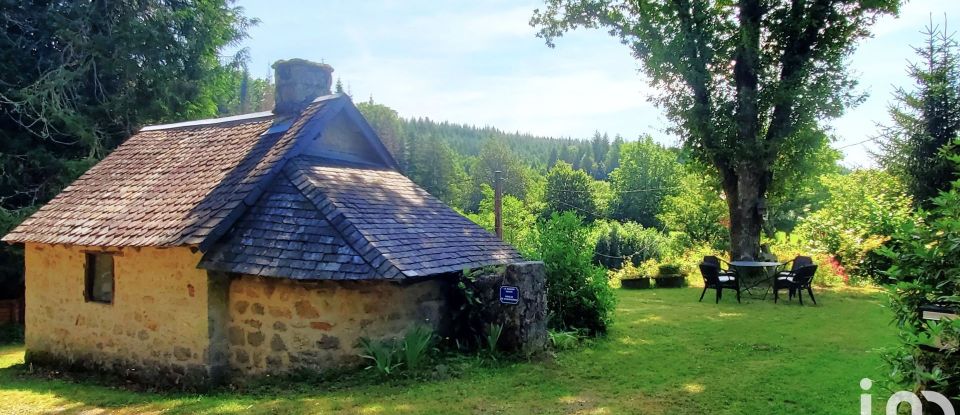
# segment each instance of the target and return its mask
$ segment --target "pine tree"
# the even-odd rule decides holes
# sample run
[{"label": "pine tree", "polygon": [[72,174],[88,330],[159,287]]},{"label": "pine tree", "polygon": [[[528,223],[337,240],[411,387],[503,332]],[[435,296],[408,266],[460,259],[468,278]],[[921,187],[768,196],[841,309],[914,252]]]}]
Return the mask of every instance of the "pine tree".
[{"label": "pine tree", "polygon": [[884,128],[881,134],[881,153],[875,156],[881,164],[904,181],[915,201],[926,207],[930,206],[930,199],[950,188],[950,182],[956,179],[952,164],[943,154],[960,132],[960,57],[955,39],[940,27],[931,25],[924,30],[927,40],[924,47],[914,48],[921,62],[909,64],[908,73],[915,81],[915,88],[912,92],[899,87],[895,93],[894,102],[888,110],[894,124]]}]

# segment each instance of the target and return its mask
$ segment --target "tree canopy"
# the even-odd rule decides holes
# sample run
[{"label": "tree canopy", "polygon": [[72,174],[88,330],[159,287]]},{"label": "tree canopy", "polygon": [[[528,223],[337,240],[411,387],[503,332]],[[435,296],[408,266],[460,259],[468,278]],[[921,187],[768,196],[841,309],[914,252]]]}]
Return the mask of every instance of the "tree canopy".
[{"label": "tree canopy", "polygon": [[894,95],[894,102],[888,110],[893,122],[884,128],[881,135],[881,151],[877,158],[884,167],[902,179],[916,202],[927,207],[931,206],[933,197],[950,188],[950,184],[956,177],[955,169],[944,151],[960,133],[960,56],[955,39],[940,26],[930,26],[924,31],[928,41],[922,46],[914,48],[919,58],[919,62],[908,65],[908,73],[915,83],[913,90],[898,88]]},{"label": "tree canopy", "polygon": [[[6,232],[144,124],[211,117],[231,109],[228,101],[236,97],[240,61],[245,57],[242,52],[224,64],[219,54],[245,37],[247,28],[257,22],[244,16],[243,10],[228,0],[171,2],[155,0],[87,2],[63,1],[2,1],[0,55],[4,63],[0,71],[0,231]],[[16,247],[2,247],[3,278],[19,277],[23,266]]]},{"label": "tree canopy", "polygon": [[647,0],[631,1],[609,0],[547,0],[545,9],[535,11],[531,22],[550,46],[566,32],[579,28],[604,28],[630,48],[651,83],[661,94],[653,98],[672,122],[674,132],[681,136],[691,153],[717,170],[730,209],[732,250],[735,257],[757,257],[765,197],[774,180],[773,166],[785,153],[803,158],[821,137],[822,121],[840,115],[846,106],[857,103],[860,97],[852,92],[855,84],[844,65],[857,40],[868,35],[867,27],[881,14],[897,12],[898,0],[815,0],[811,1],[759,0],[719,1],[697,0]]}]

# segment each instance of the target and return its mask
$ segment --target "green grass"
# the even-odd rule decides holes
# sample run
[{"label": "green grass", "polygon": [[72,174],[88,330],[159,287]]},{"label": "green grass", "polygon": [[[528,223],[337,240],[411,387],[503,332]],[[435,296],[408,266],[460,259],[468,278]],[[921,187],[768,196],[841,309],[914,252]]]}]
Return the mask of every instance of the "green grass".
[{"label": "green grass", "polygon": [[[860,378],[884,379],[880,348],[894,344],[896,330],[889,324],[891,317],[880,294],[860,291],[822,292],[820,307],[746,299],[739,305],[730,297],[717,306],[711,302],[698,303],[699,288],[667,290],[621,291],[616,321],[608,337],[584,347],[560,353],[553,361],[467,366],[457,378],[434,381],[395,380],[384,384],[358,383],[290,384],[247,392],[223,391],[208,395],[135,392],[116,387],[46,378],[24,373],[22,347],[0,347],[0,413],[78,413],[103,409],[111,413],[350,413],[373,414],[412,413],[492,413],[604,414],[609,413],[692,414],[762,414],[773,413],[818,414],[859,413]],[[874,410],[882,410],[881,391],[875,390]]]}]

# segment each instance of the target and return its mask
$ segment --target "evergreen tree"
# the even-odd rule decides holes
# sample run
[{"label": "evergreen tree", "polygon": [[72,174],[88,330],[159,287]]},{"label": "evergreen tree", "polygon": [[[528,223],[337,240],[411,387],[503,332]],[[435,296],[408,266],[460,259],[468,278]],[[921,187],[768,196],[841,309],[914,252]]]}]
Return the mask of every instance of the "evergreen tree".
[{"label": "evergreen tree", "polygon": [[456,156],[450,146],[433,135],[414,139],[411,145],[416,149],[411,152],[412,156],[407,175],[415,182],[433,195],[449,204],[453,204],[459,197],[461,191],[460,185],[466,178],[466,174],[456,160]]},{"label": "evergreen tree", "polygon": [[579,170],[583,171],[588,174],[592,175],[595,169],[595,164],[592,155],[592,151],[588,151],[583,153],[583,155],[580,160],[579,165]]},{"label": "evergreen tree", "polygon": [[374,103],[371,95],[368,102],[357,103],[357,107],[374,129],[387,149],[389,150],[391,154],[405,170],[409,168],[409,163],[406,157],[409,150],[404,143],[404,129],[400,119],[396,111],[391,108],[381,104]]},{"label": "evergreen tree", "polygon": [[921,62],[908,65],[908,72],[915,84],[914,90],[897,89],[894,97],[895,103],[888,109],[894,124],[882,130],[881,152],[877,157],[880,164],[899,177],[907,186],[915,201],[926,207],[930,207],[931,199],[949,188],[951,182],[956,178],[952,163],[944,156],[944,150],[960,133],[960,59],[955,39],[943,29],[937,26],[928,26],[924,32],[927,38],[926,45],[914,49]]},{"label": "evergreen tree", "polygon": [[624,139],[618,133],[614,139],[608,152],[604,163],[606,170],[606,175],[608,175],[620,165],[619,160],[621,148],[624,143]]},{"label": "evergreen tree", "polygon": [[604,160],[608,152],[610,147],[610,143],[609,136],[605,133],[601,135],[599,132],[595,132],[593,139],[591,141],[591,145],[593,153],[593,160],[599,162]]},{"label": "evergreen tree", "polygon": [[[112,1],[4,1],[2,8],[0,51],[0,141],[0,235],[10,229],[145,124],[215,117],[224,101],[234,100],[239,111],[242,73],[236,63],[246,59],[242,50],[225,65],[219,57],[225,48],[236,45],[256,21],[248,18],[229,0],[194,1],[120,0]],[[18,281],[23,270],[21,247],[0,246],[0,280]],[[6,283],[0,289],[17,285]],[[0,291],[0,297],[12,294]]]},{"label": "evergreen tree", "polygon": [[553,168],[556,164],[558,162],[558,158],[559,158],[557,149],[555,147],[551,149],[547,164],[547,168],[548,170]]}]

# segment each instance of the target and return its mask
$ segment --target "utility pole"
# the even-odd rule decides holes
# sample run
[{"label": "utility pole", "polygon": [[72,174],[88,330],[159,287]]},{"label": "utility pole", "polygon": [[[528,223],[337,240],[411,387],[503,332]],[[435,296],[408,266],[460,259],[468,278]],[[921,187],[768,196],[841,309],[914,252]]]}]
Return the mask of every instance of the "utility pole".
[{"label": "utility pole", "polygon": [[494,203],[495,225],[495,232],[498,238],[503,239],[502,203],[502,182],[503,180],[501,171],[498,170],[494,172],[495,177],[494,179],[495,183]]}]

